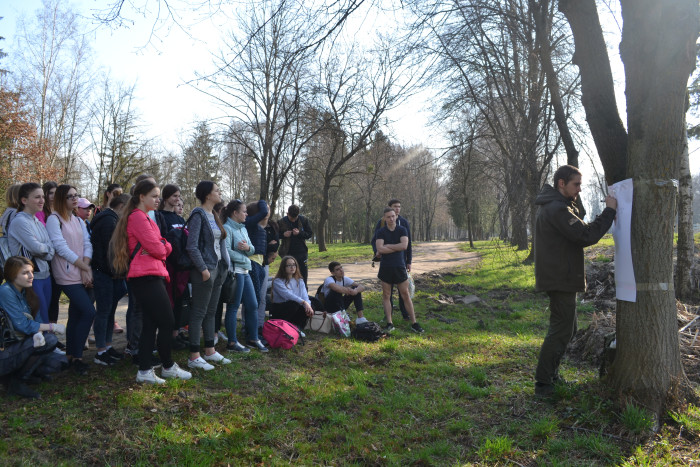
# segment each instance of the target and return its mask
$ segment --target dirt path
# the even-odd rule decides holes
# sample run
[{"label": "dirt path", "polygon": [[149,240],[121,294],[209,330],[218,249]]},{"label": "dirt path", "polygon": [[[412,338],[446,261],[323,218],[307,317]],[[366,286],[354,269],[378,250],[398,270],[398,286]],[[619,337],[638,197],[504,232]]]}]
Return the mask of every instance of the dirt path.
[{"label": "dirt path", "polygon": [[[461,266],[468,263],[472,263],[478,261],[478,254],[474,252],[463,252],[457,246],[459,242],[428,242],[413,245],[413,255],[412,274],[421,274]],[[356,281],[367,283],[371,285],[377,283],[378,263],[373,269],[370,261],[343,264],[346,275]],[[326,267],[309,269],[309,291],[314,294],[318,287],[330,273]],[[123,326],[126,326],[126,312],[128,301],[126,297],[120,301],[114,318]],[[59,322],[66,324],[68,305],[63,303],[60,308]],[[122,347],[125,343],[125,334],[114,335],[115,346]],[[93,344],[91,350],[95,348]]]},{"label": "dirt path", "polygon": [[[460,250],[457,245],[463,242],[431,242],[427,243],[420,243],[413,246],[413,255],[412,274],[422,274],[433,271],[457,267],[469,263],[477,261],[479,255],[474,252],[465,252]],[[372,268],[370,261],[347,264],[343,264],[347,276],[356,281],[372,281],[377,280],[379,264]],[[309,269],[309,290],[314,291],[330,274],[326,267]]]}]

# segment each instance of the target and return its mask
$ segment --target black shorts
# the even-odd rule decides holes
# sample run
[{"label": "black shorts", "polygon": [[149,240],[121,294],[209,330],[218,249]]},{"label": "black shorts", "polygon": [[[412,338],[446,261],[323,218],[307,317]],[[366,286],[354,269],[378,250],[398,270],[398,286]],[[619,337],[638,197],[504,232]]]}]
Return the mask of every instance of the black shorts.
[{"label": "black shorts", "polygon": [[380,264],[380,266],[378,274],[378,278],[383,282],[391,284],[398,284],[402,283],[408,279],[407,271],[405,267],[385,266]]}]

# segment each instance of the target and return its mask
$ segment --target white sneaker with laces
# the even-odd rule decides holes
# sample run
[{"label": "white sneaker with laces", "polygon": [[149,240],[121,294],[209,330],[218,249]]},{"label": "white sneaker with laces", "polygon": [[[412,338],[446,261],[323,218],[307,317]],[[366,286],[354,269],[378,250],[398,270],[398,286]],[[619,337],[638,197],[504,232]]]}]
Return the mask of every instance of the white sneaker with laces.
[{"label": "white sneaker with laces", "polygon": [[157,376],[153,370],[154,369],[150,369],[144,372],[139,370],[136,377],[136,381],[140,383],[161,384],[165,384],[166,382],[165,380]]},{"label": "white sneaker with laces", "polygon": [[226,335],[223,331],[218,331],[217,334],[218,338],[223,342],[228,342],[228,339]]},{"label": "white sneaker with laces", "polygon": [[231,360],[226,358],[218,352],[215,352],[211,355],[204,355],[204,360],[208,361],[215,362],[222,364],[230,364]]},{"label": "white sneaker with laces", "polygon": [[178,363],[174,363],[169,369],[163,368],[161,374],[163,378],[172,378],[185,380],[189,380],[193,375],[189,372],[181,369],[177,364]]},{"label": "white sneaker with laces", "polygon": [[203,369],[203,370],[208,371],[212,370],[216,367],[208,363],[207,363],[201,356],[194,360],[188,359],[188,367],[190,368]]}]

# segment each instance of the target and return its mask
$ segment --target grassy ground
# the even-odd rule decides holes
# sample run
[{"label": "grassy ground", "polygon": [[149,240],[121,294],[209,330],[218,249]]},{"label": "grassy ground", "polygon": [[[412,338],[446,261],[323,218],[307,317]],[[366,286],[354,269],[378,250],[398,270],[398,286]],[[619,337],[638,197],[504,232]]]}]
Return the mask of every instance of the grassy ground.
[{"label": "grassy ground", "polygon": [[[137,369],[128,362],[111,369],[93,368],[88,378],[67,374],[39,387],[43,398],[35,403],[6,397],[0,415],[0,465],[302,465],[323,464],[346,465],[614,465],[685,465],[698,458],[697,438],[700,433],[700,410],[694,408],[667,421],[658,435],[648,433],[652,422],[643,410],[614,408],[598,381],[595,368],[564,363],[564,374],[570,385],[558,387],[555,398],[546,402],[534,400],[532,374],[546,326],[546,301],[533,293],[533,267],[520,265],[521,255],[495,243],[479,243],[478,251],[484,256],[480,266],[420,281],[415,301],[425,335],[411,334],[399,315],[395,321],[398,328],[391,337],[371,344],[311,333],[305,346],[265,354],[234,355],[234,364],[195,376],[190,382],[170,382],[164,387],[140,386],[133,381]],[[448,296],[475,294],[485,301],[480,306],[449,305]],[[368,294],[366,310],[369,319],[381,320],[379,294]],[[183,365],[187,354],[178,351],[176,360]],[[580,315],[584,326],[590,309]]]},{"label": "grassy ground", "polygon": [[339,243],[335,244],[327,244],[328,251],[319,253],[317,244],[309,244],[308,268],[319,267],[326,267],[330,261],[338,261],[342,263],[352,263],[358,261],[370,261],[372,258],[372,249],[369,244],[359,243]]}]

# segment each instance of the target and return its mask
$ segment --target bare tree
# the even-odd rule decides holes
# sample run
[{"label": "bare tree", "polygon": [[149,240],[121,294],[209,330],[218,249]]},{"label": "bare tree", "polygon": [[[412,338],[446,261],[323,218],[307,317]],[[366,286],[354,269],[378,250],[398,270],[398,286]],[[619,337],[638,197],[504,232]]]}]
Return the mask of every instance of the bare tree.
[{"label": "bare tree", "polygon": [[135,106],[134,97],[135,85],[127,85],[120,83],[115,83],[107,75],[103,79],[101,93],[92,104],[90,135],[92,160],[87,159],[84,173],[89,175],[96,194],[110,183],[118,183],[123,186],[129,186],[140,173],[152,171],[155,161],[148,161],[147,156],[153,153],[153,141],[146,136],[141,119]]},{"label": "bare tree", "polygon": [[52,166],[61,165],[67,179],[79,177],[74,172],[78,161],[86,146],[85,138],[88,126],[87,105],[90,86],[89,56],[91,52],[79,15],[57,0],[45,0],[42,9],[38,10],[34,21],[20,20],[18,26],[18,54],[14,59],[18,87],[27,95],[37,127],[37,138],[50,149],[49,162]]}]

